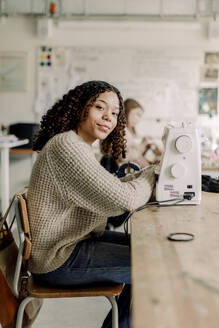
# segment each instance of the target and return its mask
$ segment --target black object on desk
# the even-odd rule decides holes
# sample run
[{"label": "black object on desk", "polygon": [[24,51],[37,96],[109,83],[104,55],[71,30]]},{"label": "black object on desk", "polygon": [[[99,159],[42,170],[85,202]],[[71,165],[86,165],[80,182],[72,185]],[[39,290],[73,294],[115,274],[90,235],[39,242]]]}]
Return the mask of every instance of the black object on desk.
[{"label": "black object on desk", "polygon": [[202,191],[210,192],[214,192],[219,193],[219,180],[217,179],[215,179],[208,175],[202,175]]},{"label": "black object on desk", "polygon": [[10,134],[14,134],[17,138],[22,139],[29,139],[29,143],[26,144],[21,146],[15,147],[16,148],[28,149],[32,149],[32,141],[35,134],[39,131],[40,125],[36,123],[17,123],[9,125],[9,129],[8,133]]}]

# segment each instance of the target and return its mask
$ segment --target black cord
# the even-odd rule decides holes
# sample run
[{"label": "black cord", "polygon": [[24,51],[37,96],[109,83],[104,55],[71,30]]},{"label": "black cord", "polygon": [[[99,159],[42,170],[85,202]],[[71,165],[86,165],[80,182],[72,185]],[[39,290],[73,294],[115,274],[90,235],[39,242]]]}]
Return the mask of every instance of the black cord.
[{"label": "black cord", "polygon": [[[184,202],[184,198],[173,198],[175,199],[171,199],[162,201],[157,201],[146,203],[142,206],[141,206],[130,212],[124,221],[123,226],[124,224],[124,232],[127,238],[129,246],[130,248],[130,241],[128,235],[128,222],[132,215],[137,212],[142,210],[150,206],[165,207],[169,206],[173,206],[182,202],[183,200]],[[163,205],[164,203],[173,202],[174,200],[174,203],[170,204]]]}]

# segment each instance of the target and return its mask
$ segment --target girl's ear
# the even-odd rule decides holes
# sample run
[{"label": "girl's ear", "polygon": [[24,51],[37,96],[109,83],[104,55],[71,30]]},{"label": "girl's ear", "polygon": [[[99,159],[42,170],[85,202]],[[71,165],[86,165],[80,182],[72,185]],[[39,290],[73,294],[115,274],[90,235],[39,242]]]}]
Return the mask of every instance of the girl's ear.
[{"label": "girl's ear", "polygon": [[83,110],[82,110],[79,122],[80,124],[80,122],[85,120],[88,115],[89,110],[91,106],[90,104],[86,104]]}]

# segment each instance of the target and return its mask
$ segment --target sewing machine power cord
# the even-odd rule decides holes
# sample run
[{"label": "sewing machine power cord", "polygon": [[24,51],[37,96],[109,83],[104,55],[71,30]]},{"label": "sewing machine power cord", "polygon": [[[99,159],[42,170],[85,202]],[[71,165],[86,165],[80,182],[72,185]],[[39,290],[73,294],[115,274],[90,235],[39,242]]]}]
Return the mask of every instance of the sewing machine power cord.
[{"label": "sewing machine power cord", "polygon": [[[183,201],[184,201],[184,198],[175,198],[171,199],[162,201],[155,201],[147,203],[142,206],[139,207],[132,211],[130,211],[125,220],[123,223],[124,227],[124,231],[127,238],[129,242],[129,247],[130,245],[129,235],[128,228],[128,222],[131,217],[134,213],[138,212],[150,206],[164,207],[177,205]],[[164,203],[171,203],[169,204],[165,204],[164,206]]]}]

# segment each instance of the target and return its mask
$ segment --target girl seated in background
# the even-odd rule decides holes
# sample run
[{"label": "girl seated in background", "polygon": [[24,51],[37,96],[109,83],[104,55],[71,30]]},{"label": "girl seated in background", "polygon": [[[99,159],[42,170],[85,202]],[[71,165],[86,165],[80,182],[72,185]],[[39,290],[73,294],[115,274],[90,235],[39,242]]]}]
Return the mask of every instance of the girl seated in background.
[{"label": "girl seated in background", "polygon": [[[151,137],[143,137],[140,141],[136,132],[136,126],[140,121],[143,115],[144,111],[142,106],[135,100],[131,98],[129,98],[124,101],[124,106],[126,121],[125,133],[126,145],[126,154],[124,158],[121,155],[116,161],[111,154],[106,154],[103,150],[102,144],[101,146],[101,150],[104,155],[101,160],[101,165],[105,167],[109,172],[113,173],[117,173],[120,166],[125,163],[132,163],[137,164],[137,168],[142,168],[151,164],[157,163],[159,160],[161,155],[161,151],[157,145],[154,142]],[[149,161],[146,155],[149,150],[152,156]]]},{"label": "girl seated in background", "polygon": [[125,158],[119,157],[118,164],[120,165],[125,162],[133,162],[137,164],[141,168],[150,165],[144,156],[144,154],[146,152],[147,142],[147,138],[142,139],[140,143],[137,140],[137,136],[135,127],[140,121],[143,115],[143,107],[134,99],[129,98],[124,101],[124,105],[126,120],[126,126],[125,130],[126,134],[126,154]]},{"label": "girl seated in background", "polygon": [[[31,256],[29,269],[33,274],[34,278],[45,284],[53,286],[64,286],[83,285],[92,283],[113,282],[126,284],[118,300],[119,314],[119,328],[130,328],[130,286],[131,282],[129,237],[123,233],[105,230],[108,216],[117,216],[125,212],[133,210],[147,202],[151,196],[154,183],[154,170],[152,166],[128,176],[121,180],[111,174],[100,165],[93,152],[91,145],[97,140],[101,140],[105,151],[112,154],[115,159],[125,154],[125,116],[122,98],[119,91],[113,86],[103,81],[89,81],[72,89],[43,116],[39,133],[33,142],[33,149],[39,152],[32,170],[28,191],[27,200],[32,240]],[[103,324],[102,328],[111,328],[111,315],[109,314]]]}]

